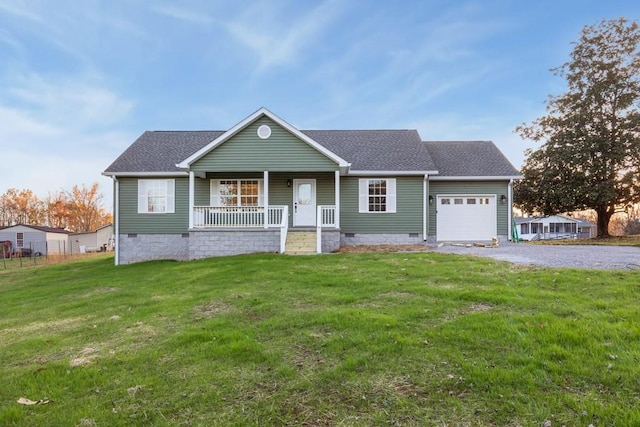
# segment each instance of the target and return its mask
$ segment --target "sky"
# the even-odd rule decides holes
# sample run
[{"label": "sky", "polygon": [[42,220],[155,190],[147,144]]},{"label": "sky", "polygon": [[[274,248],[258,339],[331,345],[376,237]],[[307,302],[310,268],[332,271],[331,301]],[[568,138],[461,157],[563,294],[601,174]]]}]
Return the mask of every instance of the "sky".
[{"label": "sky", "polygon": [[526,148],[537,148],[532,141],[524,141],[513,131],[518,124],[528,123],[545,114],[545,100],[566,90],[565,81],[549,71],[570,60],[570,52],[583,27],[611,18],[640,19],[640,2],[632,0],[526,0],[262,0],[248,1],[182,0],[0,0],[0,194],[10,188],[29,189],[41,198],[76,185],[100,183],[105,208],[112,209],[112,183],[101,174],[144,130],[227,130],[263,106],[298,129],[417,129],[424,140],[492,140],[518,169],[523,164]]}]

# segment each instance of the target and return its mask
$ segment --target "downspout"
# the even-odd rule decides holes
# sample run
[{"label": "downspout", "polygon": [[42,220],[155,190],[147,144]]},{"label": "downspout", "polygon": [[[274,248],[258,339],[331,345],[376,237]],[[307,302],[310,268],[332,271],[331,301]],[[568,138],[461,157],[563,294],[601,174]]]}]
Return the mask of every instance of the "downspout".
[{"label": "downspout", "polygon": [[338,169],[335,173],[334,186],[335,186],[334,190],[335,198],[334,196],[335,210],[335,226],[338,230],[340,227],[340,172]]},{"label": "downspout", "polygon": [[188,226],[189,230],[192,230],[194,226],[194,216],[195,194],[194,196],[195,188],[195,177],[193,171],[189,171],[189,194],[188,198],[189,208],[188,206],[189,215]]},{"label": "downspout", "polygon": [[425,174],[423,182],[423,241],[427,241],[428,225],[428,202],[429,188],[428,181],[429,175]]},{"label": "downspout", "polygon": [[513,179],[510,179],[508,186],[508,207],[507,205],[508,211],[508,239],[509,241],[513,241],[513,224],[512,213],[513,209],[512,202],[513,193],[512,189],[513,183]]},{"label": "downspout", "polygon": [[119,182],[116,176],[113,176],[114,184],[114,247],[114,262],[115,266],[119,266],[119,241],[120,237],[119,228]]}]

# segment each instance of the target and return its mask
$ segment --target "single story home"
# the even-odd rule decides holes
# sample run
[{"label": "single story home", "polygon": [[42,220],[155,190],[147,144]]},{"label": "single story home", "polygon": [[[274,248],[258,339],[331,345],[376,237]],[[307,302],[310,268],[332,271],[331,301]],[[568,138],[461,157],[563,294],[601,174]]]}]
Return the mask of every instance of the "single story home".
[{"label": "single story home", "polygon": [[114,243],[113,228],[113,224],[107,224],[98,228],[92,232],[74,233],[69,236],[69,240],[71,243],[73,253],[100,252],[109,251],[113,250]]},{"label": "single story home", "polygon": [[596,225],[588,221],[563,215],[551,215],[549,216],[519,217],[515,218],[515,222],[520,240],[527,241],[559,239],[574,239],[593,238],[597,236]]},{"label": "single story home", "polygon": [[215,256],[259,252],[302,253],[307,252],[322,253],[335,251],[342,245],[435,243],[439,241],[490,241],[494,238],[509,239],[512,220],[512,182],[522,176],[493,143],[488,141],[423,141],[416,130],[300,130],[264,108],[261,108],[226,131],[146,131],[102,173],[114,180],[114,203],[115,264],[157,259],[189,260]]},{"label": "single story home", "polygon": [[[0,228],[0,242],[10,242],[10,245],[3,245],[5,252],[7,247],[11,248],[11,254],[2,253],[0,256],[10,257],[8,255],[14,256],[47,255],[65,254],[70,252],[68,237],[70,233],[64,229],[32,225],[19,224]],[[4,249],[0,246],[0,251]]]}]

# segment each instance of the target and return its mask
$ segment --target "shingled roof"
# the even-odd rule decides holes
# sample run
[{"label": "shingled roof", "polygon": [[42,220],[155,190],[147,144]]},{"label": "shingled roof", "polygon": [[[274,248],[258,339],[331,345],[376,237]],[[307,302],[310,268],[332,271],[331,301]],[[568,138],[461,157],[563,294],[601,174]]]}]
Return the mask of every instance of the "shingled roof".
[{"label": "shingled roof", "polygon": [[[435,171],[435,167],[416,130],[300,130],[306,135],[335,154],[350,162],[352,170],[369,171]],[[146,131],[105,170],[105,174],[132,173],[165,173],[182,172],[175,165],[189,157],[223,134],[225,131]]]},{"label": "shingled roof", "polygon": [[520,173],[491,141],[425,141],[424,144],[437,167],[439,177],[510,177],[520,176]]},{"label": "shingled roof", "polygon": [[[351,163],[350,171],[373,172],[405,172],[428,173],[440,178],[453,177],[515,177],[521,175],[496,146],[490,141],[422,141],[416,130],[299,130],[305,135],[341,158]],[[201,150],[227,131],[146,131],[104,171],[105,175],[171,173],[184,172],[176,165]]]},{"label": "shingled roof", "polygon": [[124,173],[183,172],[175,165],[193,154],[224,133],[224,131],[146,131],[105,170],[105,174]]},{"label": "shingled roof", "polygon": [[303,133],[339,156],[351,162],[351,171],[435,171],[436,167],[428,153],[422,145],[420,136],[416,130],[302,130]]}]

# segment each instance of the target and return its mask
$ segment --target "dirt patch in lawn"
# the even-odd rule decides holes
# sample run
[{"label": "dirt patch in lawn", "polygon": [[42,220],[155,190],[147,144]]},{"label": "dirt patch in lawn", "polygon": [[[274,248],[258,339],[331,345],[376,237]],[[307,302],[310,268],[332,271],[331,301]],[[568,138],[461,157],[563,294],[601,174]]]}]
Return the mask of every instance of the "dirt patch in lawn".
[{"label": "dirt patch in lawn", "polygon": [[428,246],[419,244],[412,244],[410,245],[368,245],[346,246],[341,246],[337,252],[342,253],[380,253],[403,252],[427,252],[432,251],[432,248]]}]

